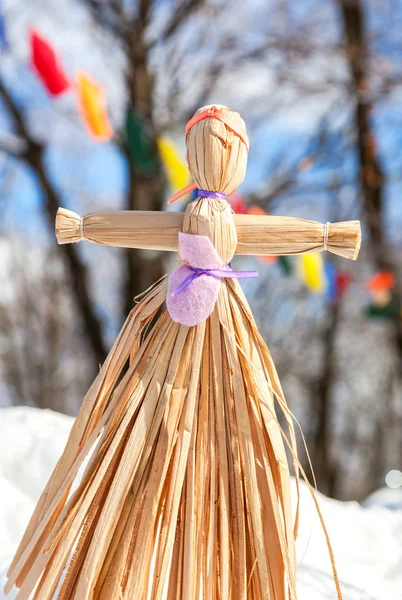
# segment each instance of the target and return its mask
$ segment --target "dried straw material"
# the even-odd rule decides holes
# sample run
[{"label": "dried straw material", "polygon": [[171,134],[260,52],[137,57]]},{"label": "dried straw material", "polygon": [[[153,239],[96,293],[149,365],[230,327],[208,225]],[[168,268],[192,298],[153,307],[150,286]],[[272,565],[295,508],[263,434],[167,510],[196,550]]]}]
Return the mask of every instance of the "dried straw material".
[{"label": "dried straw material", "polygon": [[[297,523],[292,522],[289,473],[285,445],[292,453],[298,483],[299,467],[292,417],[285,400],[271,356],[259,333],[237,280],[224,279],[214,311],[206,321],[192,328],[173,322],[164,306],[167,286],[164,279],[151,289],[131,312],[100,373],[87,394],[64,451],[37,506],[11,566],[7,590],[15,583],[20,589],[17,600],[51,600],[58,588],[57,600],[297,600],[295,541]],[[188,134],[189,164],[196,181],[206,189],[216,188],[229,191],[238,185],[245,170],[246,152],[231,132],[207,119],[196,125]],[[224,261],[230,260],[237,246],[236,227],[224,201],[200,199],[187,207],[182,230],[210,236]],[[74,217],[67,214],[71,237],[79,237]],[[274,409],[283,413],[287,431],[282,430]],[[73,492],[71,487],[86,459],[84,471]],[[339,599],[341,594],[334,569]],[[229,118],[240,119],[234,112]]]},{"label": "dried straw material", "polygon": [[[184,214],[172,212],[132,211],[115,211],[91,213],[81,218],[76,213],[60,207],[56,219],[56,234],[59,244],[77,242],[83,239],[98,244],[132,248],[172,251],[178,251],[178,233],[183,227]],[[235,254],[248,255],[292,255],[324,250],[325,232],[326,225],[317,222],[291,217],[252,215],[234,215],[237,239]],[[361,243],[361,232],[359,220],[327,224],[327,251],[356,261]]]}]

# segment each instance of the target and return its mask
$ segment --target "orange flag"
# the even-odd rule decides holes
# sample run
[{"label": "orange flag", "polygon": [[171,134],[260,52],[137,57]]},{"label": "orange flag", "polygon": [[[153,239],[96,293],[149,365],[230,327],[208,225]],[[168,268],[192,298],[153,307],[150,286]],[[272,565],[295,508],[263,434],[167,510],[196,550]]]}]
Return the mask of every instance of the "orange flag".
[{"label": "orange flag", "polygon": [[373,275],[367,282],[367,287],[368,291],[373,293],[378,292],[388,291],[394,288],[395,284],[395,275],[390,272],[385,271],[383,272],[379,272]]},{"label": "orange flag", "polygon": [[108,115],[106,97],[104,90],[87,72],[83,71],[76,72],[76,88],[78,96],[78,104],[81,116],[89,135],[97,141],[109,141],[113,136],[113,130]]},{"label": "orange flag", "polygon": [[248,214],[255,215],[267,215],[267,214],[260,206],[256,205],[251,205],[248,210]]}]

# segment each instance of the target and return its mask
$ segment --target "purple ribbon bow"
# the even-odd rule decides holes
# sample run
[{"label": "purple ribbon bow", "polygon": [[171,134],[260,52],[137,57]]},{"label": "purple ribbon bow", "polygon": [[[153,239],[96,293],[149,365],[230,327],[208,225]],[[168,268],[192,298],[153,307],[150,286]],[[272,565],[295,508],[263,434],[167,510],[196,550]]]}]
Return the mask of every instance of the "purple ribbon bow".
[{"label": "purple ribbon bow", "polygon": [[258,272],[254,270],[246,271],[232,270],[230,264],[218,269],[206,269],[198,268],[188,265],[186,266],[193,271],[172,293],[173,297],[180,294],[196,279],[202,275],[206,275],[211,276],[217,279],[230,278],[253,278],[258,276]]}]

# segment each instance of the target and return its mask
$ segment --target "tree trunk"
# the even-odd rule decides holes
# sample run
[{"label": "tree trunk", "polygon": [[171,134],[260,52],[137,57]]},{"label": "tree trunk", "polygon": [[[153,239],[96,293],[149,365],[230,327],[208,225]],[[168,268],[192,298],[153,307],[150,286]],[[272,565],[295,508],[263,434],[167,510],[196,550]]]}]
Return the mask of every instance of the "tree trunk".
[{"label": "tree trunk", "polygon": [[[364,29],[364,12],[362,0],[339,0],[345,33],[345,46],[351,77],[351,83],[355,100],[355,111],[354,118],[356,131],[358,156],[360,167],[360,182],[364,215],[370,236],[370,249],[376,269],[394,272],[398,282],[393,291],[394,299],[397,305],[401,306],[402,288],[397,266],[395,263],[392,250],[387,242],[384,226],[384,185],[385,179],[381,164],[378,158],[376,143],[371,119],[372,103],[368,96],[368,60],[370,53]],[[378,481],[384,466],[385,436],[390,434],[383,426],[384,419],[395,419],[395,414],[392,408],[393,382],[402,380],[402,372],[400,368],[402,360],[402,315],[396,313],[392,318],[391,338],[397,358],[397,366],[395,370],[390,370],[386,387],[387,394],[382,400],[382,408],[384,415],[378,423],[374,443],[376,447],[376,459],[371,463],[374,481]]]},{"label": "tree trunk", "polygon": [[[87,270],[79,254],[77,246],[70,244],[60,246],[59,250],[64,257],[69,273],[69,280],[72,287],[72,291],[82,322],[87,342],[91,350],[94,375],[98,371],[106,356],[107,352],[103,338],[101,324],[95,312],[94,305],[90,297]],[[56,214],[60,204],[58,195],[45,170],[43,158],[43,147],[38,144],[30,143],[25,159],[37,175],[42,190],[44,195],[47,219],[51,230],[54,230]]]},{"label": "tree trunk", "polygon": [[[344,25],[346,54],[349,65],[351,77],[351,83],[355,100],[355,108],[354,119],[356,131],[358,156],[360,167],[360,182],[362,194],[363,210],[370,236],[370,247],[375,265],[378,270],[389,270],[397,274],[391,251],[388,246],[384,232],[384,174],[377,154],[376,143],[371,120],[372,105],[367,95],[369,49],[364,34],[364,16],[361,0],[339,0]],[[394,320],[394,340],[399,359],[402,360],[402,320],[400,315],[395,315]],[[395,291],[396,300],[400,303],[401,295],[400,283]]]},{"label": "tree trunk", "polygon": [[336,470],[335,465],[331,456],[331,432],[332,400],[333,384],[336,377],[335,352],[336,336],[339,322],[340,304],[339,298],[331,307],[328,317],[328,324],[324,336],[323,367],[320,379],[317,383],[316,390],[313,396],[315,401],[314,406],[315,412],[317,419],[315,430],[313,445],[313,467],[319,490],[324,493],[332,496],[336,496],[335,481],[335,476]]},{"label": "tree trunk", "polygon": [[[163,174],[156,147],[156,139],[157,135],[152,113],[153,81],[148,66],[148,57],[144,39],[147,16],[146,11],[140,20],[137,33],[133,34],[130,51],[130,70],[129,79],[130,109],[143,124],[149,140],[152,145],[155,158],[155,168],[151,177],[139,173],[128,154],[129,168],[129,187],[126,206],[127,210],[161,210],[163,206],[164,182]],[[135,296],[143,292],[163,275],[163,253],[157,252],[128,249],[126,255],[126,279],[124,301],[126,314],[131,310]]]}]

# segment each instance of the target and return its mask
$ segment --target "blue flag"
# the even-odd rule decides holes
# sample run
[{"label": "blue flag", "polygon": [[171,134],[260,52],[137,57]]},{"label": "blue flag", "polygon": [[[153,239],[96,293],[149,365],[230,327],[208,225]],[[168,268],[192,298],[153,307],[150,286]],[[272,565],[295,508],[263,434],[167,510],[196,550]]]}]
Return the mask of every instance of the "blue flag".
[{"label": "blue flag", "polygon": [[6,51],[9,49],[9,46],[7,38],[5,21],[3,9],[2,5],[1,0],[0,1],[0,46],[1,50]]},{"label": "blue flag", "polygon": [[336,277],[336,271],[335,267],[333,263],[329,261],[325,261],[324,266],[325,279],[326,279],[325,295],[326,299],[330,302],[334,302],[337,300]]}]

